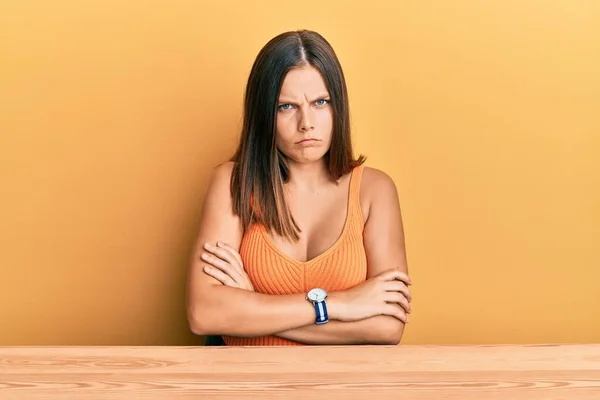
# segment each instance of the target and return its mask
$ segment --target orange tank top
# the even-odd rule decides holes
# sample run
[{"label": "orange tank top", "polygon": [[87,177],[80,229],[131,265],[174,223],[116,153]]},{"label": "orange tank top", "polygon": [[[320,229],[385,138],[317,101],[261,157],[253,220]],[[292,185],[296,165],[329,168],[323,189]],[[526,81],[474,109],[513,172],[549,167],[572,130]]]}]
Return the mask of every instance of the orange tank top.
[{"label": "orange tank top", "polygon": [[[329,292],[345,290],[367,280],[367,263],[363,240],[364,222],[359,197],[363,166],[358,166],[351,172],[347,214],[345,223],[340,237],[328,250],[314,258],[305,262],[298,261],[289,257],[277,248],[269,236],[263,224],[254,224],[245,231],[240,247],[240,253],[247,273],[256,291],[262,293],[273,295],[283,295],[305,293],[318,286]],[[302,345],[304,344],[274,336],[252,337],[254,338],[222,336],[227,346],[277,346]]]}]

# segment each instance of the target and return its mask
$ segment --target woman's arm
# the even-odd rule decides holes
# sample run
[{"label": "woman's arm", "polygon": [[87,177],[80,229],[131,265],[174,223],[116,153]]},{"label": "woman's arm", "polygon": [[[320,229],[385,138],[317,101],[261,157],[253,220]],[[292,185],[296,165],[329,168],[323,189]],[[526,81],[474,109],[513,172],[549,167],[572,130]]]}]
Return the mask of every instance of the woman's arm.
[{"label": "woman's arm", "polygon": [[[212,266],[200,258],[206,242],[216,245],[217,240],[229,243],[237,253],[243,234],[239,218],[233,214],[230,191],[230,180],[233,164],[229,163],[216,169],[207,192],[198,235],[190,264],[190,272],[188,280],[187,301],[188,321],[192,332],[201,335],[218,334],[245,337],[263,336],[291,330],[314,323],[315,317],[314,307],[305,298],[305,294],[289,295],[267,295],[227,285],[206,273],[205,268]],[[405,299],[399,292],[407,288],[401,281],[408,278],[398,269],[378,274],[377,279],[372,279],[346,291],[330,293],[328,304],[328,309],[331,319],[343,321],[357,321],[380,315],[390,315],[390,318],[405,318],[404,313],[391,304]]]},{"label": "woman's arm", "polygon": [[330,320],[327,324],[321,325],[312,324],[276,334],[276,336],[310,345],[397,345],[400,341],[401,336],[398,335],[396,324],[386,316],[378,316],[354,322],[343,322],[334,320]]},{"label": "woman's arm", "polygon": [[[390,177],[381,171],[369,168],[365,168],[361,190],[361,197],[364,203],[369,205],[368,217],[365,223],[363,238],[368,264],[368,279],[390,268],[397,268],[407,274],[407,265],[404,234],[401,212],[396,186]],[[404,323],[397,318],[385,315],[381,315],[355,322],[349,322],[331,321],[323,325],[312,324],[302,327],[278,333],[277,336],[307,344],[398,344],[401,340],[404,329]]]},{"label": "woman's arm", "polygon": [[203,269],[208,265],[200,258],[205,242],[216,244],[217,240],[225,241],[239,250],[243,232],[240,220],[233,212],[230,188],[230,182],[233,164],[229,162],[216,168],[214,172],[206,194],[196,243],[191,257],[187,291],[187,313],[189,326],[193,332],[200,335],[225,334],[236,336],[261,336],[306,325],[314,322],[315,314],[313,306],[306,300],[304,295],[272,296],[225,286],[219,281],[205,273]]}]

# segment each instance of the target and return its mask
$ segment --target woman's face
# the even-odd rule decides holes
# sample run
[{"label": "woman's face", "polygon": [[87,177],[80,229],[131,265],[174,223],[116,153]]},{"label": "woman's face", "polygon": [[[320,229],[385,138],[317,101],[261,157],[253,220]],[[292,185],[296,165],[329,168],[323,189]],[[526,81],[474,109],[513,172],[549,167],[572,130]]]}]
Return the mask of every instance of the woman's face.
[{"label": "woman's face", "polygon": [[333,114],[330,102],[330,97],[325,83],[319,71],[310,66],[291,69],[283,81],[279,98],[276,121],[276,144],[279,150],[289,159],[299,163],[310,163],[320,160],[328,151],[331,143],[333,120]]}]

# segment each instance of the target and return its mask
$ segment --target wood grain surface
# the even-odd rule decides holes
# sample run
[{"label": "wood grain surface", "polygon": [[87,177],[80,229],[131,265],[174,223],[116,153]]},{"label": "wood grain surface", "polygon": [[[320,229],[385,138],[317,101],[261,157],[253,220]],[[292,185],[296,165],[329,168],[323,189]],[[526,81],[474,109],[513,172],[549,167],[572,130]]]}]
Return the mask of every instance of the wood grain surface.
[{"label": "wood grain surface", "polygon": [[600,344],[540,345],[418,346],[329,346],[240,348],[232,347],[0,347],[0,400],[61,399],[241,399],[254,397],[265,399],[395,399],[528,400],[555,399],[600,400]]}]

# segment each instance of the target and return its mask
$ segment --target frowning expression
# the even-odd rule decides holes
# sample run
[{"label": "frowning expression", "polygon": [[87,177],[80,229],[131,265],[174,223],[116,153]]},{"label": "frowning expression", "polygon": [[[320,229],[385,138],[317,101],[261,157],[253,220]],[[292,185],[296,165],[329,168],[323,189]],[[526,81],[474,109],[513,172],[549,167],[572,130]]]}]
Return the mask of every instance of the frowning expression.
[{"label": "frowning expression", "polygon": [[280,93],[276,117],[276,143],[279,150],[290,160],[300,163],[309,163],[319,161],[327,152],[330,148],[333,124],[333,113],[330,102],[330,95],[324,80],[319,71],[310,65],[291,69],[285,77]]}]

